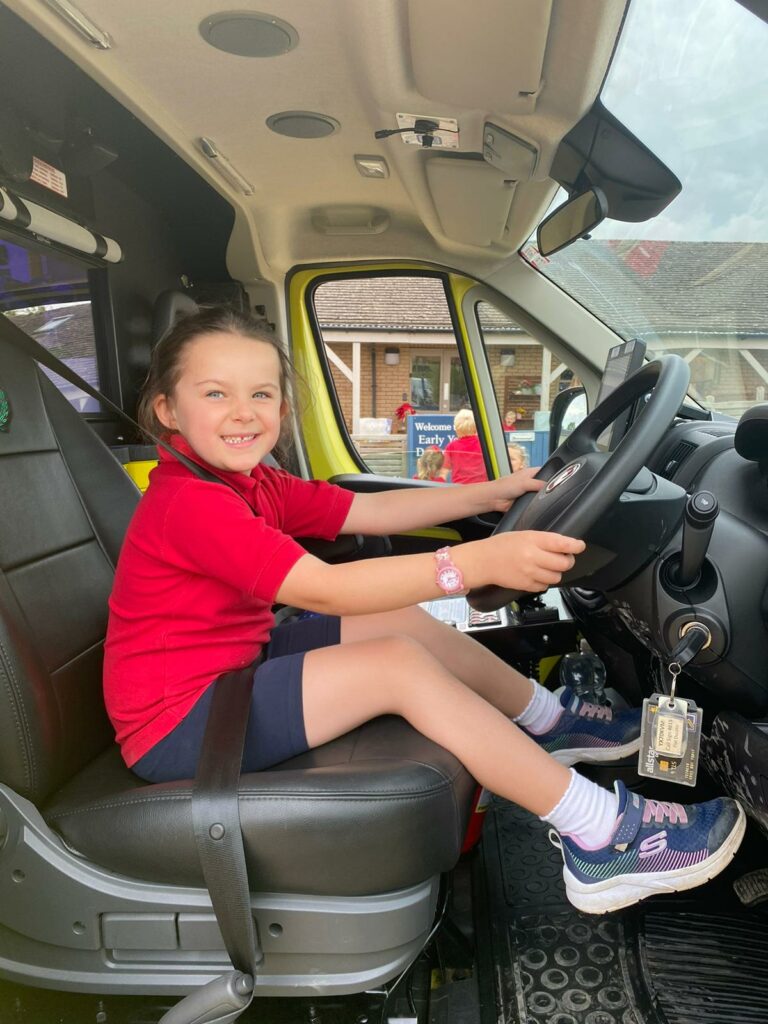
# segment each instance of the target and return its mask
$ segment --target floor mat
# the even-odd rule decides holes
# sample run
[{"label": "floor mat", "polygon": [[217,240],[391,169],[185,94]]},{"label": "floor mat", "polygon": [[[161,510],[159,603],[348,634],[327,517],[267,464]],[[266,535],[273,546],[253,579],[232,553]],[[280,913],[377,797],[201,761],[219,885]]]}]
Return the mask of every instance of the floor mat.
[{"label": "floor mat", "polygon": [[488,813],[481,853],[485,908],[478,911],[486,926],[485,961],[479,969],[492,977],[496,1015],[484,1017],[505,1024],[763,1024],[768,1021],[768,931],[765,911],[741,909],[730,885],[737,868],[699,890],[674,897],[666,896],[609,916],[584,915],[571,907],[564,894],[561,855],[547,839],[548,825],[506,801],[494,800]]},{"label": "floor mat", "polygon": [[757,919],[746,911],[738,915],[698,912],[676,908],[669,909],[661,903],[648,907],[643,916],[644,941],[642,963],[645,984],[669,1024],[765,1024],[768,1020],[768,934],[764,918]]}]

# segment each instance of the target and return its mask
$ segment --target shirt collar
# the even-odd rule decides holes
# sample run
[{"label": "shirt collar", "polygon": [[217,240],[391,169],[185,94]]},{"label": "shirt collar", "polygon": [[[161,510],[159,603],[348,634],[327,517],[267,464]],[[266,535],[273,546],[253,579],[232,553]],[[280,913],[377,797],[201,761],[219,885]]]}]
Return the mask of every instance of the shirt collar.
[{"label": "shirt collar", "polygon": [[[163,435],[162,439],[174,449],[186,456],[204,469],[220,478],[247,496],[252,493],[261,474],[261,468],[258,464],[251,472],[250,477],[238,472],[230,472],[210,465],[197,454],[182,435],[177,433]],[[182,465],[172,454],[158,445],[159,462]]]}]

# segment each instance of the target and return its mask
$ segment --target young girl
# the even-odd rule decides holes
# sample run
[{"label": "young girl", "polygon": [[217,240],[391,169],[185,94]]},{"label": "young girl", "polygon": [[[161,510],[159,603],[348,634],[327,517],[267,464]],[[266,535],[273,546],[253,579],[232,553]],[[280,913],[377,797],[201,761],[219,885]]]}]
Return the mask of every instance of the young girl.
[{"label": "young girl", "polygon": [[446,475],[443,471],[444,461],[444,457],[442,452],[439,448],[431,447],[424,450],[423,454],[419,458],[417,462],[417,472],[414,479],[433,481],[444,481]]},{"label": "young girl", "polygon": [[[556,584],[585,547],[582,541],[552,533],[512,532],[430,553],[329,565],[305,552],[293,537],[312,535],[331,539],[340,533],[387,534],[508,508],[517,497],[542,486],[530,468],[498,480],[463,486],[356,495],[324,482],[306,482],[260,463],[278,442],[288,414],[290,367],[277,340],[239,314],[214,308],[181,321],[155,349],[140,409],[146,427],[170,433],[173,445],[230,484],[222,487],[200,479],[165,452],[127,532],[112,592],[105,661],[105,698],[127,765],[150,782],[191,777],[195,771],[214,681],[221,673],[249,665],[266,645],[266,659],[255,671],[243,769],[254,772],[331,740],[376,716],[395,713],[454,754],[483,786],[548,820],[561,836],[567,892],[576,906],[595,913],[619,908],[656,892],[693,887],[720,871],[734,854],[744,830],[744,812],[728,798],[690,806],[646,800],[617,783],[612,793],[568,769],[572,763],[611,760],[638,751],[639,712],[616,712],[583,702],[567,690],[559,697],[518,673],[470,638],[423,613],[416,603],[486,584],[538,592]],[[314,610],[320,616],[273,629],[273,602]]]},{"label": "young girl", "polygon": [[527,454],[522,445],[515,443],[509,443],[507,447],[512,472],[516,472],[527,467]]},{"label": "young girl", "polygon": [[445,470],[451,472],[451,483],[470,484],[488,480],[481,447],[473,412],[469,409],[460,409],[454,419],[454,430],[457,437],[449,443],[444,450]]}]

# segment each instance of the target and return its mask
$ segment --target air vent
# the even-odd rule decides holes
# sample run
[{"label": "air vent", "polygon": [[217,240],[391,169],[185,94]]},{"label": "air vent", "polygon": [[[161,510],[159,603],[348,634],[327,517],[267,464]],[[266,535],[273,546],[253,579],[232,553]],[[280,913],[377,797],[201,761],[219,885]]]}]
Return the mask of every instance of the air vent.
[{"label": "air vent", "polygon": [[680,441],[675,446],[667,458],[663,469],[660,475],[669,480],[672,480],[681,466],[692,452],[696,450],[698,446],[688,441]]}]

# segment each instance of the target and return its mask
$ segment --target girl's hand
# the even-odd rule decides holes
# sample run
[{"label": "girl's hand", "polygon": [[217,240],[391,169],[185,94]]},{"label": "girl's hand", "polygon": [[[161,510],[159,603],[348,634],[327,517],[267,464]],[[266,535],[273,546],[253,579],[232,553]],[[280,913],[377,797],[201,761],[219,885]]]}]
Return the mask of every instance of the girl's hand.
[{"label": "girl's hand", "polygon": [[573,567],[576,555],[584,551],[585,541],[555,533],[535,531],[513,531],[500,534],[478,543],[485,546],[482,573],[487,581],[509,589],[538,592],[559,584],[563,574]]},{"label": "girl's hand", "polygon": [[528,492],[538,491],[546,486],[546,481],[533,479],[541,467],[524,468],[491,483],[492,490],[491,499],[492,503],[486,511],[506,512],[511,506],[515,499]]}]

